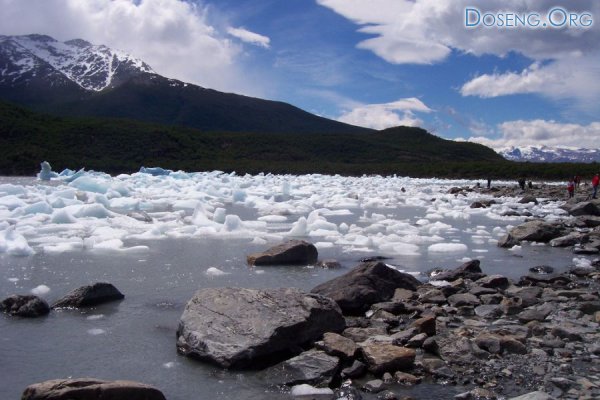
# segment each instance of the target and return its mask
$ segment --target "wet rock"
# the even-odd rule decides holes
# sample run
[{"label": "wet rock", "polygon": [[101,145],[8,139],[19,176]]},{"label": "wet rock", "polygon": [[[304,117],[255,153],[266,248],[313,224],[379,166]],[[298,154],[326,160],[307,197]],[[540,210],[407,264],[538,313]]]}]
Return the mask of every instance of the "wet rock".
[{"label": "wet rock", "polygon": [[323,342],[323,350],[328,354],[344,359],[348,359],[353,358],[356,352],[357,347],[354,341],[338,334],[329,332],[324,334],[322,344]]},{"label": "wet rock", "polygon": [[551,396],[544,392],[540,391],[535,391],[519,396],[510,398],[509,400],[554,400],[554,397]]},{"label": "wet rock", "polygon": [[398,370],[406,370],[411,369],[414,365],[416,354],[415,350],[388,344],[372,344],[363,346],[361,348],[362,353],[370,371],[375,374],[381,374],[385,372],[394,372]]},{"label": "wet rock", "polygon": [[476,285],[477,284],[485,288],[497,288],[504,289],[508,287],[510,283],[508,279],[501,275],[488,275],[476,281]]},{"label": "wet rock", "polygon": [[198,290],[187,304],[181,317],[177,331],[177,348],[180,353],[190,357],[208,361],[225,368],[239,368],[254,367],[260,363],[271,364],[300,351],[298,346],[319,339],[325,332],[339,332],[344,329],[345,321],[337,304],[330,299],[314,294],[307,294],[295,289],[270,289],[266,290],[231,288],[209,288]]},{"label": "wet rock", "polygon": [[575,216],[589,215],[594,216],[600,216],[600,210],[595,203],[591,202],[580,202],[571,207],[567,210],[570,215]]},{"label": "wet rock", "polygon": [[575,245],[572,250],[574,254],[581,255],[592,255],[599,254],[600,252],[598,248],[590,246],[584,245]]},{"label": "wet rock", "polygon": [[486,207],[483,203],[479,201],[474,201],[470,206],[470,208],[476,209],[481,208],[486,208]]},{"label": "wet rock", "polygon": [[275,265],[307,265],[316,264],[318,257],[318,251],[314,245],[302,240],[292,240],[275,246],[263,252],[251,254],[247,256],[247,263],[250,265],[262,266]]},{"label": "wet rock", "polygon": [[128,381],[107,381],[90,378],[79,378],[75,379],[63,379],[51,380],[31,385],[26,388],[21,397],[22,400],[74,400],[78,399],[93,400],[165,400],[164,395],[157,389],[151,386],[136,382]]},{"label": "wet rock", "polygon": [[0,311],[12,316],[16,316],[28,318],[33,318],[47,315],[50,310],[49,306],[46,301],[36,296],[30,295],[13,295],[1,301],[0,304]]},{"label": "wet rock", "polygon": [[461,278],[476,280],[484,276],[481,269],[479,260],[472,260],[465,263],[453,270],[441,272],[435,276],[435,280],[445,280],[450,282],[455,281]]},{"label": "wet rock", "polygon": [[448,298],[448,302],[451,306],[455,307],[470,306],[475,306],[480,305],[480,300],[475,296],[469,293],[460,293],[452,295]]},{"label": "wet rock", "polygon": [[325,269],[339,269],[341,268],[341,264],[336,260],[332,259],[327,259],[318,262],[318,266]]},{"label": "wet rock", "polygon": [[521,198],[518,202],[518,203],[523,204],[533,203],[537,205],[538,203],[538,201],[534,196],[530,195],[525,195],[525,196]]},{"label": "wet rock", "polygon": [[362,395],[359,390],[349,385],[346,385],[334,391],[333,400],[361,400],[363,399]]},{"label": "wet rock", "polygon": [[375,379],[377,380],[373,380],[366,382],[364,386],[363,385],[363,390],[370,393],[378,393],[384,390],[385,389],[385,385],[383,381],[379,379]]},{"label": "wet rock", "polygon": [[505,248],[512,248],[512,247],[520,245],[520,241],[518,240],[509,233],[503,236],[498,240],[497,245],[498,247]]},{"label": "wet rock", "polygon": [[75,308],[86,307],[90,307],[113,301],[123,300],[124,296],[118,289],[111,284],[102,282],[80,287],[74,290],[53,304],[52,308],[67,308],[71,307]]},{"label": "wet rock", "polygon": [[[400,398],[397,394],[390,390],[385,390],[381,392],[380,392],[377,397],[378,400],[401,400]],[[402,400],[409,400],[403,398]]]},{"label": "wet rock", "polygon": [[427,316],[414,321],[409,327],[414,328],[420,333],[424,333],[429,336],[432,336],[436,334],[436,318],[433,316]]},{"label": "wet rock", "polygon": [[517,226],[510,230],[509,234],[517,240],[522,241],[548,242],[553,239],[559,237],[561,234],[561,229],[559,226],[539,220],[532,220]]},{"label": "wet rock", "polygon": [[308,384],[320,387],[325,387],[329,385],[338,369],[339,361],[337,357],[331,356],[322,351],[310,350],[290,359],[268,368],[260,373],[261,377],[270,384],[291,386],[301,384]]},{"label": "wet rock", "polygon": [[570,234],[553,239],[549,242],[550,246],[555,247],[567,247],[575,245],[579,243],[582,239],[582,235],[579,233],[570,233]]},{"label": "wet rock", "polygon": [[494,400],[498,399],[497,395],[490,391],[486,389],[480,388],[475,388],[468,392],[462,393],[458,395],[454,396],[454,399],[461,400]]},{"label": "wet rock", "polygon": [[552,266],[544,265],[539,265],[541,266],[537,266],[529,268],[529,271],[533,273],[540,274],[550,274],[554,273],[554,268],[550,267]]},{"label": "wet rock", "polygon": [[416,376],[405,372],[399,371],[398,371],[394,373],[394,380],[399,383],[403,385],[407,385],[409,386],[417,384],[421,382],[421,378],[420,378]]},{"label": "wet rock", "polygon": [[344,378],[353,378],[351,379],[362,377],[367,371],[367,366],[363,363],[357,360],[355,360],[352,364],[352,365],[342,370],[341,375]]},{"label": "wet rock", "polygon": [[422,284],[413,276],[393,269],[380,262],[361,263],[349,272],[315,287],[311,292],[331,298],[338,303],[344,314],[357,315],[363,313],[373,304],[390,300],[398,287],[415,291]]}]

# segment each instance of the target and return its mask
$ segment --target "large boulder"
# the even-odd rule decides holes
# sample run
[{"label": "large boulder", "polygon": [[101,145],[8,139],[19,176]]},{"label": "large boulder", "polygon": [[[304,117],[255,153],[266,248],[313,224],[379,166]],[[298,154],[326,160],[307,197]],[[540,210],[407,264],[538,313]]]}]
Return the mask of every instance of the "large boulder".
[{"label": "large boulder", "polygon": [[390,344],[369,344],[361,347],[361,351],[370,371],[375,374],[379,375],[388,372],[392,373],[401,370],[405,371],[413,368],[416,355],[416,351],[410,348],[402,347]]},{"label": "large boulder", "polygon": [[77,379],[60,379],[47,381],[31,385],[27,387],[22,395],[21,400],[166,400],[163,394],[157,389],[151,386],[136,382],[130,381],[106,381],[90,378],[79,378]]},{"label": "large boulder", "polygon": [[366,262],[360,264],[347,273],[315,287],[311,292],[331,298],[336,301],[345,314],[354,315],[362,314],[373,304],[390,300],[398,287],[414,291],[422,284],[412,275],[400,272],[381,262]]},{"label": "large boulder", "polygon": [[328,387],[339,368],[339,358],[329,355],[322,351],[311,350],[266,369],[261,374],[264,380],[273,385],[281,385],[292,386],[302,384],[308,384],[323,387]]},{"label": "large boulder", "polygon": [[594,216],[600,216],[600,208],[593,202],[580,202],[571,207],[567,210],[570,215],[575,216],[589,215]]},{"label": "large boulder", "polygon": [[485,276],[482,272],[480,265],[480,260],[471,260],[452,270],[444,271],[436,275],[432,278],[436,280],[454,281],[460,278],[475,280],[479,279]]},{"label": "large boulder", "polygon": [[510,230],[509,234],[516,240],[521,241],[548,242],[553,239],[561,236],[562,231],[559,226],[539,220],[532,220],[517,226]]},{"label": "large boulder", "polygon": [[69,308],[90,307],[113,301],[124,299],[124,295],[110,283],[99,282],[94,284],[80,287],[74,290],[53,304],[52,308]]},{"label": "large boulder", "polygon": [[34,295],[13,295],[0,302],[0,311],[4,312],[10,315],[29,318],[33,318],[43,316],[49,313],[50,309],[46,301]]},{"label": "large boulder", "polygon": [[316,264],[318,257],[318,251],[314,245],[302,240],[291,240],[273,247],[263,252],[251,254],[247,256],[247,263],[250,265],[262,266],[273,265],[307,265]]},{"label": "large boulder", "polygon": [[345,321],[337,304],[331,299],[315,294],[308,294],[294,288],[264,290],[236,288],[207,288],[198,290],[187,304],[181,317],[177,331],[177,349],[183,355],[213,363],[224,368],[249,368],[272,364],[299,353],[301,345],[320,339],[327,332],[341,332],[345,327]]}]

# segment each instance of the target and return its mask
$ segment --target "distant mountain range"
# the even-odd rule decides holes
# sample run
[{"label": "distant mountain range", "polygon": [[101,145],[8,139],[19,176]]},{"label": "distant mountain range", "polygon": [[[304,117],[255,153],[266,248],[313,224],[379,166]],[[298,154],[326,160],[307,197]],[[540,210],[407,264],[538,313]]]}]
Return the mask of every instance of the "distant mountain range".
[{"label": "distant mountain range", "polygon": [[515,161],[543,162],[552,163],[564,162],[583,163],[600,162],[600,149],[586,149],[582,148],[578,149],[557,147],[537,146],[525,146],[523,147],[512,147],[501,149],[498,153],[508,160]]},{"label": "distant mountain range", "polygon": [[314,115],[286,103],[221,92],[163,77],[155,73],[148,64],[123,52],[111,49],[103,45],[97,46],[80,39],[60,42],[48,36],[33,34],[22,36],[0,36],[0,98],[23,105],[35,110],[65,116],[90,116],[132,119],[149,122],[190,127],[206,131],[227,131],[295,133],[308,132],[320,133],[373,132],[369,129],[353,126]]}]

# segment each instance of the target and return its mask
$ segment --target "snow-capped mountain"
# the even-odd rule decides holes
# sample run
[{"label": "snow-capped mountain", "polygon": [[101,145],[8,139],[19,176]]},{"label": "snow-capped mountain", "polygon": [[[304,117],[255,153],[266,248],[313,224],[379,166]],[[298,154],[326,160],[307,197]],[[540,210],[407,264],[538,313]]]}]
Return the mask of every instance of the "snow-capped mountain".
[{"label": "snow-capped mountain", "polygon": [[34,34],[21,36],[0,36],[0,84],[14,86],[25,85],[34,80],[43,80],[57,86],[66,85],[69,81],[88,91],[100,91],[107,88],[116,86],[134,76],[147,73],[154,74],[150,66],[138,59],[118,50],[111,49],[103,45],[93,45],[86,41],[79,39],[60,42],[48,36]]},{"label": "snow-capped mountain", "polygon": [[508,160],[515,161],[544,162],[581,162],[585,163],[600,162],[600,149],[589,149],[581,148],[577,149],[564,147],[557,147],[553,148],[545,146],[538,147],[536,146],[526,146],[522,147],[510,147],[499,150],[498,153]]}]

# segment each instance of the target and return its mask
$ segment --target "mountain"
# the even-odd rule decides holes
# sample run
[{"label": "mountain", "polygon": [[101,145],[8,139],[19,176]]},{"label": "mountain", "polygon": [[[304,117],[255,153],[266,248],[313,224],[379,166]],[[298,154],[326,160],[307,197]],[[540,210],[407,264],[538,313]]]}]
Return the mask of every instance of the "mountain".
[{"label": "mountain", "polygon": [[600,162],[600,149],[588,149],[580,148],[578,149],[562,147],[532,146],[526,146],[522,147],[512,147],[501,149],[498,153],[508,160],[515,161],[541,162],[558,163],[568,162],[575,163],[583,163]]},{"label": "mountain", "polygon": [[373,132],[371,130],[334,121],[314,115],[286,103],[255,98],[208,89],[161,76],[155,73],[149,65],[138,59],[119,51],[101,45],[97,46],[80,39],[60,42],[46,35],[26,35],[22,36],[0,36],[0,98],[26,106],[35,110],[65,116],[89,116],[131,119],[169,125],[185,126],[206,131],[227,131],[295,133],[326,133]]}]

